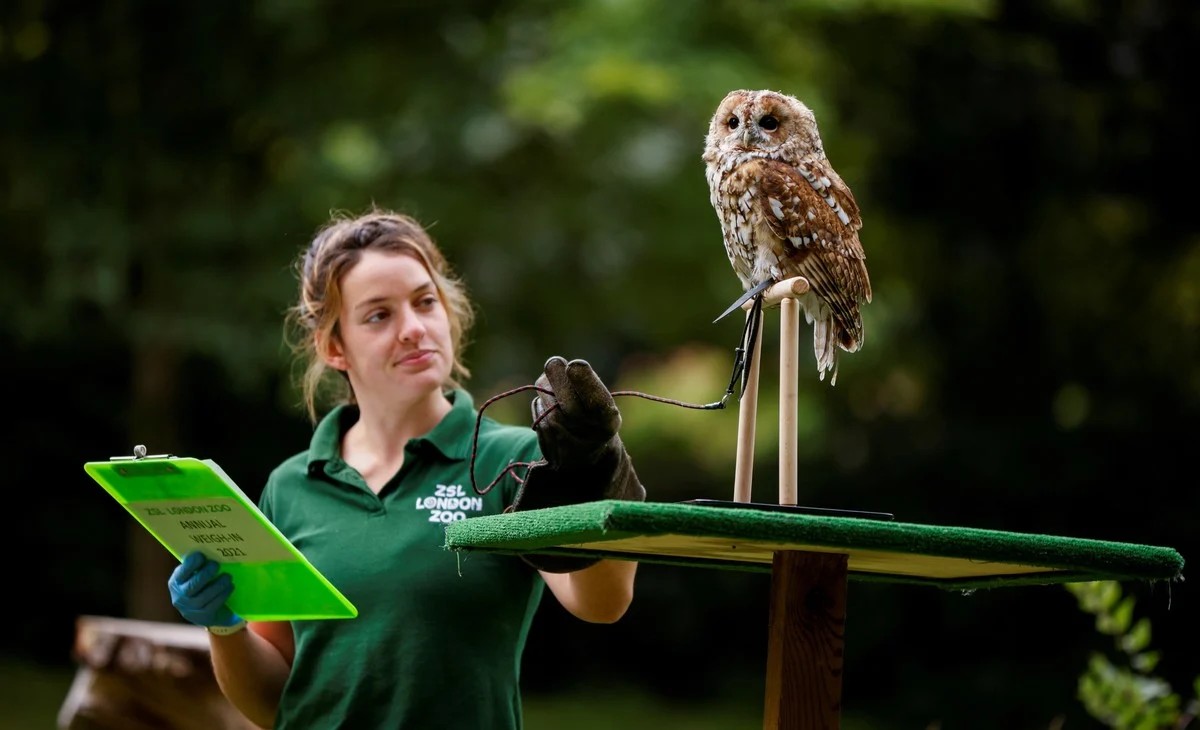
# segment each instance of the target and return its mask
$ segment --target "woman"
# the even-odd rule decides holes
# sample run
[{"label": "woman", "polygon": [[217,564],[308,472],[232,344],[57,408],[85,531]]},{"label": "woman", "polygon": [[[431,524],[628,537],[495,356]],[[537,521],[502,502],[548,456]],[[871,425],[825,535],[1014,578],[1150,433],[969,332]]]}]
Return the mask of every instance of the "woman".
[{"label": "woman", "polygon": [[[317,389],[330,369],[346,390],[344,402],[318,421],[308,449],[286,460],[272,472],[260,500],[261,510],[360,611],[356,619],[245,623],[224,605],[234,586],[218,564],[198,553],[188,554],[169,580],[173,603],[187,621],[208,627],[215,673],[223,692],[248,718],[265,728],[416,728],[493,729],[522,727],[518,669],[526,637],[545,584],[567,611],[588,622],[607,623],[620,619],[631,602],[636,563],[624,561],[553,563],[541,572],[519,558],[484,553],[456,554],[444,550],[444,522],[503,511],[518,498],[518,481],[507,477],[482,497],[471,489],[470,467],[477,411],[459,381],[468,375],[460,355],[473,315],[465,291],[424,229],[408,216],[374,210],[357,218],[336,217],[319,231],[299,261],[300,300],[288,315],[304,334],[299,343],[309,364],[304,379],[304,398],[315,423]],[[560,419],[551,431],[500,425],[486,417],[480,427],[474,469],[484,484],[514,461],[535,461],[555,438],[571,440],[560,452],[569,455],[581,430]],[[611,398],[586,363],[552,358],[546,372],[561,394],[575,382],[602,392],[612,413]],[[620,488],[606,497],[645,498],[622,447],[623,467],[603,474]],[[586,398],[573,406],[585,424],[591,414]],[[617,423],[597,443],[611,452]],[[541,466],[546,483],[554,487],[554,471]]]}]

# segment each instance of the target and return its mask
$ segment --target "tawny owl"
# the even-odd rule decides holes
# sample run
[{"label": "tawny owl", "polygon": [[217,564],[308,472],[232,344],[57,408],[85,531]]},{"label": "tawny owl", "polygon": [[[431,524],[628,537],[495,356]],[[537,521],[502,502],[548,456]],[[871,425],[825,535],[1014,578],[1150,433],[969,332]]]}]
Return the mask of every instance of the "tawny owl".
[{"label": "tawny owl", "polygon": [[767,90],[735,90],[723,99],[711,120],[703,156],[712,204],[720,220],[727,256],[746,291],[769,279],[776,281],[803,275],[812,287],[800,300],[807,321],[813,325],[813,345],[821,380],[829,370],[832,385],[837,377],[837,348],[853,353],[862,345],[864,336],[860,307],[871,301],[872,293],[858,232],[862,225],[859,209],[851,192],[826,158],[813,112],[795,97]]}]

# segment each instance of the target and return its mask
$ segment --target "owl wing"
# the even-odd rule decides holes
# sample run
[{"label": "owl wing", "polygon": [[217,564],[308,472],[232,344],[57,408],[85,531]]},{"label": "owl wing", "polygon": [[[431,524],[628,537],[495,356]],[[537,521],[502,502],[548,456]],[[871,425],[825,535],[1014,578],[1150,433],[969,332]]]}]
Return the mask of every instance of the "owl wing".
[{"label": "owl wing", "polygon": [[828,303],[836,319],[850,339],[842,343],[853,350],[861,339],[861,321],[858,311],[860,303],[871,301],[872,292],[865,264],[865,255],[857,233],[862,225],[859,209],[849,188],[829,166],[820,162],[792,165],[774,160],[761,160],[758,175],[762,223],[770,230],[781,262],[792,275],[805,276],[814,291]]},{"label": "owl wing", "polygon": [[[831,288],[844,292],[860,302],[871,300],[871,289],[865,266],[865,254],[858,236],[862,223],[858,206],[850,190],[830,167],[814,163],[793,165],[773,160],[762,160],[758,176],[759,187],[765,208],[761,219],[778,239],[785,257],[815,271],[810,272],[817,280],[809,279],[814,286],[823,281]],[[816,252],[827,254],[813,257],[801,254]],[[807,272],[796,273],[808,277]]]}]

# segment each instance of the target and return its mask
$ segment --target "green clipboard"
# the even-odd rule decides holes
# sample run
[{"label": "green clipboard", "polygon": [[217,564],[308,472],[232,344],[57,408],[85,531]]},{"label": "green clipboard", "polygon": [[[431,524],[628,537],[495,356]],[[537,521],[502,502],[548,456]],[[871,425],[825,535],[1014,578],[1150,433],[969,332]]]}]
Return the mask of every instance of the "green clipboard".
[{"label": "green clipboard", "polygon": [[222,563],[221,572],[230,574],[236,587],[228,602],[229,609],[247,620],[275,621],[282,620],[355,618],[358,612],[354,605],[302,555],[213,460],[168,456],[139,456],[85,463],[84,469],[178,560],[195,549]]}]

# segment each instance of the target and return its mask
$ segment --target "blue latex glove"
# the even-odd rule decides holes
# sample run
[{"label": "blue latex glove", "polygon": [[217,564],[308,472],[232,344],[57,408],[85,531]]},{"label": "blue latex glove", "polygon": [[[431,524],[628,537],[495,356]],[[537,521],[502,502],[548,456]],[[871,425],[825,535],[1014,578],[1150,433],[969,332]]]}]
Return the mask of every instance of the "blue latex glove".
[{"label": "blue latex glove", "polygon": [[193,624],[210,628],[231,628],[244,626],[245,622],[227,607],[226,602],[234,590],[232,579],[228,574],[218,574],[220,563],[210,559],[200,552],[194,551],[185,555],[182,562],[173,572],[168,582],[172,603],[185,620]]}]

